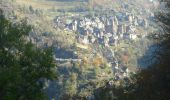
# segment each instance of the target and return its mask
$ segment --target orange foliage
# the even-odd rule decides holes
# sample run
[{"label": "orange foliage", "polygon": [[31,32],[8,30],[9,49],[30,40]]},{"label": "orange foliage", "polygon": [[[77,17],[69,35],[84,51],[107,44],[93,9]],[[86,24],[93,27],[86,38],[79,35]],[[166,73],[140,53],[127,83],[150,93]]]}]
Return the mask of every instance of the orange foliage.
[{"label": "orange foliage", "polygon": [[121,57],[123,62],[126,64],[128,64],[129,58],[129,56],[128,55],[124,55]]},{"label": "orange foliage", "polygon": [[93,60],[93,65],[98,66],[100,66],[104,64],[104,62],[102,58],[98,57],[94,59]]}]

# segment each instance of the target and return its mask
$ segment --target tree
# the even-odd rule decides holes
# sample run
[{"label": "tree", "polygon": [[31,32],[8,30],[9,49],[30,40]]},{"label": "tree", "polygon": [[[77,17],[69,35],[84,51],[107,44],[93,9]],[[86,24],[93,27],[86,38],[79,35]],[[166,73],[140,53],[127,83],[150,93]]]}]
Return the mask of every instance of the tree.
[{"label": "tree", "polygon": [[32,6],[30,4],[29,9],[30,13],[34,14],[32,13],[34,13],[34,10]]},{"label": "tree", "polygon": [[62,96],[59,98],[62,100],[68,100],[74,97],[77,93],[77,77],[78,77],[76,73],[72,72],[74,73],[70,73],[70,78],[67,80],[66,81],[64,84],[64,91],[62,92]]},{"label": "tree", "polygon": [[0,99],[3,100],[42,100],[46,99],[46,97],[42,89],[43,86],[40,80],[44,78],[50,79],[54,79],[55,77],[55,72],[53,69],[55,66],[53,59],[52,49],[43,49],[37,48],[30,42],[26,40],[31,29],[31,27],[27,25],[24,21],[20,23],[13,23],[8,20],[3,16],[2,11],[0,11]]}]

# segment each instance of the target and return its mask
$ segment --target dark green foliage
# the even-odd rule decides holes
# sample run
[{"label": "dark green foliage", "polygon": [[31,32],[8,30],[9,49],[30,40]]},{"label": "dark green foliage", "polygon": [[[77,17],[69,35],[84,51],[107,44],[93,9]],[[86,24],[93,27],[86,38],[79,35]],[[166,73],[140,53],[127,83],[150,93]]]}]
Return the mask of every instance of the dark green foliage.
[{"label": "dark green foliage", "polygon": [[32,6],[29,6],[29,9],[31,13],[34,13],[34,10]]},{"label": "dark green foliage", "polygon": [[40,83],[40,79],[45,78],[52,79],[55,77],[55,73],[53,69],[55,65],[54,65],[52,52],[51,49],[43,49],[36,48],[33,44],[28,41],[26,41],[26,38],[31,28],[30,26],[27,26],[25,22],[22,22],[18,24],[14,24],[9,21],[5,19],[1,11],[0,16],[0,100],[42,100],[47,99],[42,90],[43,85]]}]

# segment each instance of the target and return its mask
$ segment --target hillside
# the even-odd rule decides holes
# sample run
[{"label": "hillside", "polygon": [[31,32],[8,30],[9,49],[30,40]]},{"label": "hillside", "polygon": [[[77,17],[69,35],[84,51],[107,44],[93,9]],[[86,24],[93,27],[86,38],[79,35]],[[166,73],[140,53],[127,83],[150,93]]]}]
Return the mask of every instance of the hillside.
[{"label": "hillside", "polygon": [[129,79],[131,74],[135,74],[138,69],[144,65],[140,65],[139,60],[145,53],[145,52],[152,43],[148,37],[149,34],[156,31],[155,27],[157,27],[154,23],[153,7],[153,3],[146,0],[2,0],[2,3],[0,3],[0,8],[4,10],[7,18],[14,22],[18,22],[24,19],[29,25],[33,26],[33,28],[29,35],[32,42],[37,45],[38,48],[45,48],[52,47],[54,52],[54,59],[57,67],[56,70],[58,74],[58,78],[54,81],[45,81],[46,86],[44,87],[44,91],[46,91],[50,99],[54,98],[58,100],[59,97],[62,100],[70,98],[78,97],[82,98],[89,97],[92,95],[93,90],[103,85],[107,81],[114,81],[115,85],[121,83],[125,78]]}]

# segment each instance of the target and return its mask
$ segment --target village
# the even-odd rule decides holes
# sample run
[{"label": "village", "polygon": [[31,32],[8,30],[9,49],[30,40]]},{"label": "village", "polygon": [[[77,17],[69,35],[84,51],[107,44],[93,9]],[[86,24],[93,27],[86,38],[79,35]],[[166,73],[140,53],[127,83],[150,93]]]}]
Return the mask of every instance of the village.
[{"label": "village", "polygon": [[[149,59],[148,54],[150,55],[152,51],[148,53],[146,51],[153,49],[148,48],[152,45],[151,35],[157,31],[157,24],[155,24],[156,20],[154,13],[155,9],[156,1],[152,0],[95,0],[94,4],[88,0],[16,0],[12,0],[12,7],[8,2],[6,3],[7,7],[12,9],[16,9],[8,18],[14,22],[23,18],[25,22],[34,27],[30,31],[29,36],[23,38],[29,42],[35,44],[35,47],[41,50],[49,48],[52,52],[51,57],[53,61],[55,68],[51,69],[58,73],[56,79],[52,80],[42,80],[44,85],[43,89],[48,95],[51,100],[60,100],[61,97],[70,96],[77,96],[88,97],[93,96],[93,92],[94,90],[106,85],[110,88],[122,86],[128,86],[132,81],[132,77],[136,76],[140,70],[152,62],[146,62],[146,58]],[[4,11],[8,12],[9,8]],[[47,62],[50,59],[46,59]],[[87,99],[90,100],[95,100],[93,99]],[[5,2],[8,0],[4,0]]]},{"label": "village", "polygon": [[[152,30],[154,26],[152,22],[154,21],[155,17],[152,11],[145,9],[139,7],[135,13],[130,11],[127,9],[120,11],[116,11],[116,9],[107,10],[104,14],[98,14],[70,15],[66,15],[56,16],[53,20],[53,27],[57,32],[61,32],[65,38],[74,37],[74,42],[72,48],[66,51],[62,47],[58,45],[55,49],[55,53],[54,58],[59,70],[57,71],[64,76],[61,76],[66,80],[58,81],[54,82],[55,86],[51,88],[47,88],[54,90],[54,87],[62,87],[61,82],[65,83],[69,76],[70,70],[72,73],[76,73],[77,77],[80,77],[79,82],[82,81],[75,87],[83,89],[83,87],[87,87],[86,80],[108,80],[108,85],[112,87],[115,86],[120,86],[122,81],[125,83],[129,83],[131,76],[136,74],[136,72],[141,69],[137,65],[138,58],[142,53],[141,47],[143,49],[142,45],[140,44],[141,40],[144,46],[148,42],[143,42],[147,37]],[[104,60],[104,64],[98,65],[100,66],[94,64],[94,60],[97,58]],[[122,56],[126,58],[131,56],[129,64],[123,62]],[[130,54],[127,53],[129,47],[132,49],[132,53]],[[75,72],[75,68],[81,72]],[[131,59],[135,59],[135,61],[131,62]],[[48,39],[49,41],[54,39]],[[123,47],[122,44],[126,44]],[[57,93],[60,94],[59,90]]]},{"label": "village", "polygon": [[144,37],[148,34],[146,33],[140,33],[138,30],[138,28],[142,28],[143,30],[147,30],[149,26],[148,24],[149,18],[142,18],[142,16],[136,16],[130,13],[126,13],[121,12],[123,13],[119,13],[119,15],[112,16],[106,17],[108,16],[92,17],[84,17],[80,19],[71,19],[70,23],[62,20],[66,18],[64,17],[58,17],[54,20],[55,22],[55,26],[53,26],[57,29],[59,28],[61,29],[78,33],[76,37],[78,43],[81,43],[86,45],[90,44],[97,43],[106,47],[112,46],[116,46],[121,40],[135,40],[140,38],[138,37]]},{"label": "village", "polygon": [[[117,80],[123,79],[130,76],[130,73],[134,73],[127,67],[129,66],[123,65],[120,63],[123,62],[118,60],[114,50],[110,47],[116,47],[123,41],[134,41],[139,40],[146,37],[148,34],[152,25],[150,25],[150,22],[154,20],[154,16],[152,12],[147,12],[147,18],[144,14],[146,9],[144,10],[139,10],[138,14],[130,13],[132,12],[126,11],[118,12],[114,10],[113,9],[112,14],[108,15],[101,15],[95,16],[87,15],[79,17],[69,16],[57,16],[54,20],[54,25],[53,27],[57,30],[64,30],[70,32],[72,32],[76,34],[75,38],[77,43],[84,45],[96,45],[101,46],[105,48],[105,50],[102,50],[103,55],[107,60],[108,64],[112,67],[112,70],[114,75],[114,79]],[[104,75],[106,74],[105,72]]]}]

